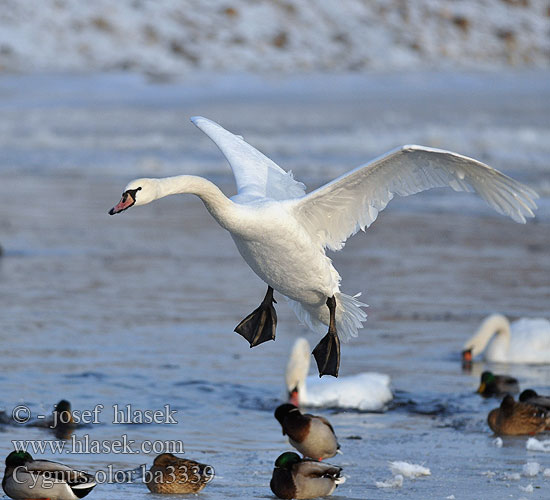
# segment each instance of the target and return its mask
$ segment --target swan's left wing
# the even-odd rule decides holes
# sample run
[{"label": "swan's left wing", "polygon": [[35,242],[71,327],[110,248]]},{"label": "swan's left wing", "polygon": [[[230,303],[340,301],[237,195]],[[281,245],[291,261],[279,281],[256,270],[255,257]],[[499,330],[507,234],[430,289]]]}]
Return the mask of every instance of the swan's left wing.
[{"label": "swan's left wing", "polygon": [[229,162],[234,174],[238,190],[238,194],[235,201],[247,201],[260,198],[265,198],[277,200],[282,200],[300,197],[305,194],[305,185],[295,180],[291,172],[285,171],[259,151],[250,145],[241,137],[233,134],[214,122],[203,117],[194,117],[190,120],[215,143]]},{"label": "swan's left wing", "polygon": [[338,250],[343,247],[347,238],[374,222],[378,214],[395,195],[406,196],[432,188],[449,186],[456,191],[475,192],[499,213],[509,216],[516,221],[524,223],[526,217],[534,217],[533,210],[537,207],[533,200],[539,196],[530,188],[508,177],[496,170],[474,159],[447,151],[414,145],[395,149],[366,165],[361,166],[308,194],[294,203],[293,209],[295,215],[319,244],[332,250]]}]

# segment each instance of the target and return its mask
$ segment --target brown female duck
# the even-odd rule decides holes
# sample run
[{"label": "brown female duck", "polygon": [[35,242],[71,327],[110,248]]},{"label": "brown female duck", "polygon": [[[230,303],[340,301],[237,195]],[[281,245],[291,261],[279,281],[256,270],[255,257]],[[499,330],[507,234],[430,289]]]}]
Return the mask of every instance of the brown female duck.
[{"label": "brown female duck", "polygon": [[510,395],[506,395],[502,401],[500,407],[495,409],[491,410],[488,416],[488,426],[498,435],[533,435],[543,431],[550,422],[550,416],[542,409],[527,403],[514,401],[514,398]]},{"label": "brown female duck", "polygon": [[202,490],[206,485],[214,476],[214,471],[211,466],[196,462],[192,460],[180,458],[170,453],[163,453],[155,458],[153,465],[144,478],[147,486],[152,493],[169,494],[196,493]]}]

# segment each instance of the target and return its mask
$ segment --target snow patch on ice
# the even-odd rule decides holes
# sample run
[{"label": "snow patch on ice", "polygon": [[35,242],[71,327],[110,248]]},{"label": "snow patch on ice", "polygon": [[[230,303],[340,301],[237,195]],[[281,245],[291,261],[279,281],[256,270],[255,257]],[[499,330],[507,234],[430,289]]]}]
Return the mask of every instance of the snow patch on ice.
[{"label": "snow patch on ice", "polygon": [[402,475],[399,474],[388,480],[386,481],[378,481],[375,483],[378,488],[398,488],[402,487],[404,479]]},{"label": "snow patch on ice", "polygon": [[498,447],[496,448],[501,448],[503,446],[503,442],[502,438],[498,437],[493,441],[494,446]]},{"label": "snow patch on ice", "polygon": [[525,492],[531,493],[535,490],[534,489],[532,484],[530,484],[524,487],[522,486],[519,486],[520,489]]},{"label": "snow patch on ice", "polygon": [[523,475],[527,477],[532,477],[536,476],[540,472],[541,468],[540,464],[536,462],[527,462],[523,467]]},{"label": "snow patch on ice", "polygon": [[533,437],[531,437],[526,441],[526,446],[527,450],[533,451],[537,451],[550,452],[550,440],[543,440],[541,441]]},{"label": "snow patch on ice", "polygon": [[395,461],[390,463],[390,469],[393,474],[396,475],[400,474],[408,478],[414,478],[422,476],[427,476],[431,475],[430,469],[418,464],[412,464],[408,462],[402,461]]}]

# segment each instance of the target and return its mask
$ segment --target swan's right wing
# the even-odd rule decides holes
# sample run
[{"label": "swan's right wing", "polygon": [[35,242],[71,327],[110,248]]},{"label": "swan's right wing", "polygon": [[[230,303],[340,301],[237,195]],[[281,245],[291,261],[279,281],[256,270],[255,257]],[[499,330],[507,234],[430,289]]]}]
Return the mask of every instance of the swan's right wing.
[{"label": "swan's right wing", "polygon": [[236,201],[243,202],[259,199],[265,199],[282,200],[300,197],[305,194],[305,187],[303,183],[294,180],[292,172],[287,172],[245,141],[242,137],[233,134],[214,122],[203,117],[194,117],[190,120],[214,142],[229,162],[234,174],[238,190],[238,195],[232,199]]},{"label": "swan's right wing", "polygon": [[407,196],[432,188],[449,186],[456,191],[475,192],[499,213],[509,216],[516,221],[524,223],[526,217],[533,217],[536,206],[534,199],[539,197],[535,191],[492,168],[474,159],[444,150],[412,145],[395,149],[366,165],[361,166],[308,194],[294,203],[292,209],[296,217],[319,244],[332,250],[338,250],[343,247],[348,237],[369,226],[394,195]]}]

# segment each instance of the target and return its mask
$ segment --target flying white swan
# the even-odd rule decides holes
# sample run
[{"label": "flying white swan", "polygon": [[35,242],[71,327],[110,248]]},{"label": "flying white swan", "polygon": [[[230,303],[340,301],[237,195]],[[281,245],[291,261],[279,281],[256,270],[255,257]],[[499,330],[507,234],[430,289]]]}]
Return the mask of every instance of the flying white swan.
[{"label": "flying white swan", "polygon": [[484,356],[486,360],[491,362],[539,364],[550,363],[550,321],[542,318],[522,318],[510,324],[505,316],[498,314],[493,314],[484,319],[477,332],[464,344],[463,359],[467,362],[485,350]]},{"label": "flying white swan", "polygon": [[347,173],[306,195],[304,185],[238,136],[234,135],[206,118],[194,117],[191,121],[213,140],[227,159],[235,176],[238,193],[229,200],[212,182],[200,177],[187,175],[156,179],[138,179],[130,182],[124,190],[121,201],[108,212],[112,215],[134,206],[144,205],[168,195],[188,193],[199,196],[210,213],[222,227],[229,231],[241,255],[254,272],[269,286],[266,295],[260,306],[234,329],[249,341],[251,347],[274,338],[276,323],[273,289],[286,296],[299,319],[316,332],[328,331],[313,351],[320,373],[337,376],[340,356],[339,334],[345,340],[356,335],[366,318],[362,301],[340,292],[340,276],[325,253],[326,249],[338,250],[343,247],[347,238],[370,225],[395,195],[406,196],[435,187],[449,186],[457,191],[474,191],[497,211],[523,223],[526,217],[532,217],[537,195],[534,191],[486,165],[468,157],[446,151],[419,146],[403,146]]},{"label": "flying white swan", "polygon": [[295,342],[288,360],[285,375],[285,382],[288,393],[289,402],[297,406],[328,407],[351,408],[366,411],[382,411],[394,397],[390,388],[390,379],[389,375],[373,372],[364,372],[357,374],[333,379],[308,376],[310,364],[310,346],[306,338],[298,338]]}]

